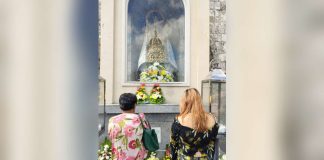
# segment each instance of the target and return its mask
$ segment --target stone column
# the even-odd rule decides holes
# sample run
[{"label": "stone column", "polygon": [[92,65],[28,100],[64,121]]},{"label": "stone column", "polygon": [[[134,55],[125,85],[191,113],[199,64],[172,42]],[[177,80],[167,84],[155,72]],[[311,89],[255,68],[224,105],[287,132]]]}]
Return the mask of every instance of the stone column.
[{"label": "stone column", "polygon": [[214,69],[218,66],[217,65],[223,69],[226,73],[226,52],[225,48],[226,40],[226,14],[225,16],[226,10],[226,4],[225,0],[210,0],[210,70]]}]

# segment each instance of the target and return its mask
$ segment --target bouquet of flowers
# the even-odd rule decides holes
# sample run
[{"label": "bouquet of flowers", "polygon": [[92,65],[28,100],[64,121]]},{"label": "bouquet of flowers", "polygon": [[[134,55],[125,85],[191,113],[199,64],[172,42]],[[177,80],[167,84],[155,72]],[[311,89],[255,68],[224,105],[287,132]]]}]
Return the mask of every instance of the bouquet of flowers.
[{"label": "bouquet of flowers", "polygon": [[154,64],[150,66],[142,72],[140,74],[140,81],[143,82],[173,82],[174,80],[172,73],[171,73],[165,69],[166,68],[157,62],[154,63]]},{"label": "bouquet of flowers", "polygon": [[138,104],[144,104],[149,103],[148,99],[149,97],[147,93],[145,88],[145,84],[141,84],[141,86],[137,89],[136,93],[137,101]]},{"label": "bouquet of flowers", "polygon": [[156,153],[154,152],[150,152],[148,158],[144,159],[147,160],[158,160],[160,159],[156,157]]},{"label": "bouquet of flowers", "polygon": [[170,148],[169,144],[166,144],[166,149],[165,154],[163,158],[163,160],[171,160],[171,157]]},{"label": "bouquet of flowers", "polygon": [[151,104],[160,104],[164,103],[165,99],[162,93],[162,89],[160,88],[159,84],[154,84],[152,91],[151,91],[149,99]]},{"label": "bouquet of flowers", "polygon": [[98,151],[98,160],[111,160],[112,158],[111,142],[106,138],[108,137],[106,137],[103,143],[100,144],[100,149]]}]

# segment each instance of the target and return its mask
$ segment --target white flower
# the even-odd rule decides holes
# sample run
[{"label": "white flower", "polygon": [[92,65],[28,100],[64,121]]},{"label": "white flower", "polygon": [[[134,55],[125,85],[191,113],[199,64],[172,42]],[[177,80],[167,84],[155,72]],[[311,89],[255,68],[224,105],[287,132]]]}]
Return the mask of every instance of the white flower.
[{"label": "white flower", "polygon": [[154,66],[158,66],[159,64],[160,63],[156,62],[152,65]]},{"label": "white flower", "polygon": [[158,71],[158,68],[155,66],[154,66],[151,68],[155,71]]}]

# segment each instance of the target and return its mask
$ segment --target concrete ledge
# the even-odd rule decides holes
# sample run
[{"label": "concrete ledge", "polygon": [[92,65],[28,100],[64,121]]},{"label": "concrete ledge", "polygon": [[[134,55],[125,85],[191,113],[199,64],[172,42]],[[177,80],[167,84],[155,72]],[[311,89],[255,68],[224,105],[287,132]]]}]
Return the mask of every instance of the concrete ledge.
[{"label": "concrete ledge", "polygon": [[[136,112],[139,113],[160,113],[158,114],[167,113],[179,113],[179,106],[176,104],[146,104],[144,105],[137,105],[136,108]],[[119,104],[109,104],[107,105],[106,106],[106,113],[111,114],[116,114],[121,113],[121,111],[119,107]],[[100,105],[99,108],[99,114],[103,114],[103,105]]]}]

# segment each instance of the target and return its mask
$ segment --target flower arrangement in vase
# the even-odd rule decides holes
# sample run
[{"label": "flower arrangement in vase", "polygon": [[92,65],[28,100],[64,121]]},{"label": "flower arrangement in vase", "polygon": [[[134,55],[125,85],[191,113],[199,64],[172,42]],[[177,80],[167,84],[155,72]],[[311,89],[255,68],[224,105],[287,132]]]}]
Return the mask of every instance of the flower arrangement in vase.
[{"label": "flower arrangement in vase", "polygon": [[151,65],[146,69],[140,73],[140,81],[143,82],[172,82],[174,81],[173,74],[166,70],[166,68],[162,65],[157,62],[155,62],[155,63]]},{"label": "flower arrangement in vase", "polygon": [[137,89],[136,93],[137,101],[138,104],[145,104],[149,103],[149,97],[147,93],[145,88],[145,84],[141,84],[141,86]]},{"label": "flower arrangement in vase", "polygon": [[162,90],[160,86],[158,85],[160,84],[154,84],[154,85],[151,91],[149,98],[151,104],[160,104],[164,103],[165,99],[162,93]]},{"label": "flower arrangement in vase", "polygon": [[98,160],[111,160],[112,158],[112,152],[111,147],[112,143],[107,139],[107,136],[104,141],[100,144],[100,149],[98,151]]},{"label": "flower arrangement in vase", "polygon": [[163,160],[171,160],[171,155],[170,148],[169,144],[166,144],[165,154],[163,158]]}]

